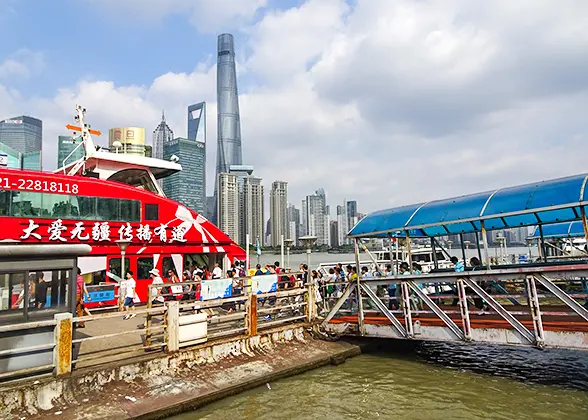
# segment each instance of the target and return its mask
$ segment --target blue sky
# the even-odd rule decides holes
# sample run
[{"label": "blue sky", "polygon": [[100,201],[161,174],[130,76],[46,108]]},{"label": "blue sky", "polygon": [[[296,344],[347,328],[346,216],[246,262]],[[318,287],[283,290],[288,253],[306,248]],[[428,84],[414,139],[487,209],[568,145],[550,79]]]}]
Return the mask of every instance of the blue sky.
[{"label": "blue sky", "polygon": [[268,189],[274,180],[288,181],[289,200],[299,206],[302,197],[324,187],[332,207],[346,199],[356,199],[362,212],[497,188],[587,171],[584,157],[588,152],[588,36],[588,1],[582,0],[494,0],[490,2],[419,0],[0,0],[0,118],[28,114],[44,120],[44,166],[51,171],[56,165],[54,141],[71,120],[76,103],[88,107],[91,126],[101,129],[129,125],[144,127],[149,135],[159,122],[162,108],[176,136],[186,135],[186,106],[206,100],[208,125],[207,174],[213,180],[216,153],[216,36],[224,31],[233,33],[236,41],[244,163],[253,165]]},{"label": "blue sky", "polygon": [[[0,57],[10,55],[17,48],[25,48],[43,53],[46,68],[50,70],[42,73],[33,83],[24,83],[19,86],[23,93],[29,95],[50,95],[59,87],[69,85],[75,80],[81,79],[98,80],[112,80],[121,85],[149,84],[158,76],[167,72],[191,72],[198,63],[215,59],[217,32],[201,31],[188,21],[185,13],[169,13],[160,19],[142,18],[104,8],[98,4],[82,0],[1,0],[9,2],[10,12],[0,19],[0,37],[8,42],[0,43]],[[272,0],[250,20],[248,24],[253,24],[268,11],[293,7],[299,4],[300,0]],[[246,54],[245,40],[246,36],[239,28],[228,26],[224,29],[234,32],[239,50],[238,54],[242,56]]]}]

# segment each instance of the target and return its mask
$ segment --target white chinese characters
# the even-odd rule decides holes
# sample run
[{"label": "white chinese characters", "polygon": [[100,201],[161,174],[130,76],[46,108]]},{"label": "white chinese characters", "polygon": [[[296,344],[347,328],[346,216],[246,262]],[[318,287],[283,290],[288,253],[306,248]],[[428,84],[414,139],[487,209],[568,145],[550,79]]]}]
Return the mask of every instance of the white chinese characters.
[{"label": "white chinese characters", "polygon": [[[45,231],[36,221],[29,219],[29,223],[27,227],[23,227],[22,234],[20,239],[25,240],[33,238],[39,241],[43,240],[44,236],[48,241],[55,242],[80,241],[84,242],[88,241],[99,242],[112,242],[110,222],[75,222],[73,226],[66,226],[62,219],[53,220],[46,229],[46,235],[42,235]],[[134,226],[127,222],[113,228],[118,230],[118,237],[120,240],[131,241],[136,240],[143,243],[150,243],[156,240],[162,243],[188,242],[185,236],[188,230],[183,224],[173,227],[162,224],[152,229],[149,224]]]}]

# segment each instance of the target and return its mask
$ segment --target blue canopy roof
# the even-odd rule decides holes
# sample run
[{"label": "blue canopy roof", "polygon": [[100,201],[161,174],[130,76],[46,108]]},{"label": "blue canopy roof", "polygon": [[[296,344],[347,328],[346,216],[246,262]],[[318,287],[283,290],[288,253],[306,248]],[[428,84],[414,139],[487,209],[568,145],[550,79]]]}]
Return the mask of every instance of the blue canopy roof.
[{"label": "blue canopy roof", "polygon": [[[573,221],[575,222],[558,223],[549,225],[545,225],[542,227],[543,233],[544,238],[557,238],[580,237],[584,237],[585,235],[584,229],[581,221]],[[540,237],[540,230],[536,226],[529,238],[535,239]]]},{"label": "blue canopy roof", "polygon": [[482,220],[487,230],[491,230],[580,220],[580,207],[586,204],[585,186],[588,179],[588,174],[572,176],[458,197],[399,207],[375,212],[363,218],[349,233],[349,237],[381,237],[405,235],[406,230],[412,236],[437,236],[480,231]]}]

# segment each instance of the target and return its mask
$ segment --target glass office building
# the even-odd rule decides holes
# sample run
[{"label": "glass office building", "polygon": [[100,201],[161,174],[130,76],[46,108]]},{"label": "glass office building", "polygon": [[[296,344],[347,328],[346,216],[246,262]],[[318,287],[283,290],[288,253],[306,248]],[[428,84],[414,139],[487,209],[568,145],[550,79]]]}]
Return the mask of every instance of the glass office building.
[{"label": "glass office building", "polygon": [[63,167],[65,159],[67,158],[66,165],[80,159],[84,156],[84,151],[83,146],[79,146],[73,153],[74,149],[81,143],[81,140],[75,142],[72,136],[58,136],[58,149],[57,168]]},{"label": "glass office building", "polygon": [[[38,170],[42,170],[42,121],[33,117],[25,116],[18,116],[0,121],[0,143],[6,147],[20,154],[18,167],[22,169]],[[15,158],[14,153],[10,152],[13,164]]]},{"label": "glass office building", "polygon": [[182,167],[182,171],[169,176],[163,179],[163,189],[166,196],[181,203],[187,207],[199,213],[204,215],[205,207],[205,187],[204,183],[205,175],[205,146],[203,142],[191,140],[184,138],[176,138],[171,141],[164,143],[164,149],[163,156],[165,160],[169,160],[173,155],[177,156]]}]

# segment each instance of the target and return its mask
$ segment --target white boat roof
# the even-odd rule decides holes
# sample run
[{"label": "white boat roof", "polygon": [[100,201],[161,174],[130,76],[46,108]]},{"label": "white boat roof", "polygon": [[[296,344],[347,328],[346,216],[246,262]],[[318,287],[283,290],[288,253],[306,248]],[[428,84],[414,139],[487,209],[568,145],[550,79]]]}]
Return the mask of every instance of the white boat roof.
[{"label": "white boat roof", "polygon": [[[156,179],[164,178],[182,170],[182,166],[178,163],[155,158],[121,153],[116,153],[99,151],[86,158],[86,168],[91,168],[97,166],[100,162],[113,164],[115,165],[120,164],[121,169],[136,167],[148,168]],[[79,162],[78,160],[56,170],[55,173],[60,173],[67,172]]]}]

